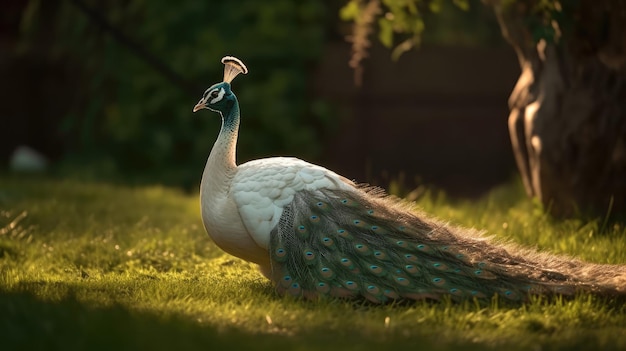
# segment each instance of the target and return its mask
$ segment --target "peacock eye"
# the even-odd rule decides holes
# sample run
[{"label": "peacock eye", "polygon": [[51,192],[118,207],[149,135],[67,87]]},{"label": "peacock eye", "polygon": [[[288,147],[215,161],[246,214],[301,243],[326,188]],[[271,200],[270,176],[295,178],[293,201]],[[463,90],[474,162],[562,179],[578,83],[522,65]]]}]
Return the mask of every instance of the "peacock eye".
[{"label": "peacock eye", "polygon": [[219,95],[218,91],[213,91],[210,93],[210,97],[213,98],[219,97],[217,96]]}]

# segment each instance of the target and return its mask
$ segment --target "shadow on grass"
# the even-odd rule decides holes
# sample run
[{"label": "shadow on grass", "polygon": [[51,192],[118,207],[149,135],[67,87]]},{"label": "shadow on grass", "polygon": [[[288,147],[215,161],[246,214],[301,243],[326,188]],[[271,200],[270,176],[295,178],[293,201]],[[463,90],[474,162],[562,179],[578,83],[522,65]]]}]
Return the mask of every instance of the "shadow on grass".
[{"label": "shadow on grass", "polygon": [[[280,350],[331,350],[396,349],[409,347],[413,350],[451,350],[456,349],[471,350],[498,349],[498,347],[469,343],[458,345],[448,342],[439,344],[428,338],[407,338],[380,340],[364,339],[350,332],[310,330],[302,335],[293,335],[245,332],[234,328],[219,328],[198,323],[187,316],[135,310],[119,305],[101,306],[79,301],[73,294],[70,286],[68,292],[63,298],[56,301],[45,300],[29,292],[10,292],[0,290],[0,338],[3,350],[138,350],[225,350],[229,349]],[[555,349],[579,349],[580,343],[588,346],[595,344],[597,340],[577,340],[576,345],[566,343]]]},{"label": "shadow on grass", "polygon": [[0,336],[4,350],[26,349],[31,350],[41,349],[86,350],[127,350],[148,349],[152,350],[193,349],[226,349],[233,338],[237,338],[243,347],[260,343],[272,343],[276,341],[270,336],[261,339],[233,331],[222,333],[176,316],[168,317],[159,316],[153,313],[131,311],[121,306],[95,307],[80,302],[70,296],[58,301],[44,301],[29,293],[0,292]]},{"label": "shadow on grass", "polygon": [[[328,334],[312,331],[306,335],[291,336],[278,334],[247,333],[239,330],[202,325],[184,316],[170,315],[164,316],[156,312],[131,310],[121,305],[103,306],[95,306],[78,300],[70,293],[65,297],[57,301],[44,300],[28,292],[9,292],[0,290],[0,337],[2,349],[7,350],[142,350],[220,350],[235,349],[274,350],[278,349],[295,350],[314,350],[331,349],[354,350],[387,348],[402,345],[406,346],[408,340],[399,341],[387,340],[373,343],[371,339],[359,342],[355,335],[344,335],[340,332]],[[442,349],[427,341],[420,340],[419,343],[411,342],[414,350],[423,350]]]}]

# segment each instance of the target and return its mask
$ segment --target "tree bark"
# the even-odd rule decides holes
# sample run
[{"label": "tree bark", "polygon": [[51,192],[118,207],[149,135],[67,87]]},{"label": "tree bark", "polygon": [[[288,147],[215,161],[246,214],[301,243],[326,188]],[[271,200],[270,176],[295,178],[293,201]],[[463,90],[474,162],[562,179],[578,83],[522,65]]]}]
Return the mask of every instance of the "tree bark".
[{"label": "tree bark", "polygon": [[[535,40],[527,22],[534,1],[519,1],[512,5],[504,5],[498,0],[489,0],[488,4],[493,6],[504,36],[517,52],[522,73],[509,99],[510,112],[508,124],[514,154],[528,196],[537,197],[551,214],[557,217],[568,217],[582,215],[606,217],[611,216],[626,216],[626,5],[620,0],[580,0],[576,8],[565,15],[572,16],[571,25],[564,34],[553,41]],[[552,26],[559,37],[561,28],[553,21]]]}]

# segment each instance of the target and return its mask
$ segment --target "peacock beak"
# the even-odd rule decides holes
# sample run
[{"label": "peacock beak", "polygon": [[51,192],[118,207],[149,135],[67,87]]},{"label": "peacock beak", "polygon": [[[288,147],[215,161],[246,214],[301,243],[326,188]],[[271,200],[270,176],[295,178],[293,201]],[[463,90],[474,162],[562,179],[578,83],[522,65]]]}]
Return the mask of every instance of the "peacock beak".
[{"label": "peacock beak", "polygon": [[201,101],[199,102],[194,106],[193,111],[194,113],[198,111],[199,110],[207,108],[203,100],[199,100]]}]

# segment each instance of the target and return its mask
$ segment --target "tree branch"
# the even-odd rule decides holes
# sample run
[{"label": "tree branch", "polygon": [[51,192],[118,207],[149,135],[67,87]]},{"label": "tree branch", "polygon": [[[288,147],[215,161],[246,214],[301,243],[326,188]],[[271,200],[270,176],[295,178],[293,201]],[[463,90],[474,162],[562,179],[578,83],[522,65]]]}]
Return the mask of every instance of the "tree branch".
[{"label": "tree branch", "polygon": [[118,42],[129,49],[133,54],[145,62],[161,75],[183,91],[191,95],[196,95],[199,89],[198,85],[191,82],[186,79],[172,69],[162,61],[137,42],[126,35],[114,26],[98,11],[90,7],[80,0],[71,0],[70,2],[81,12],[95,25],[108,34]]}]

